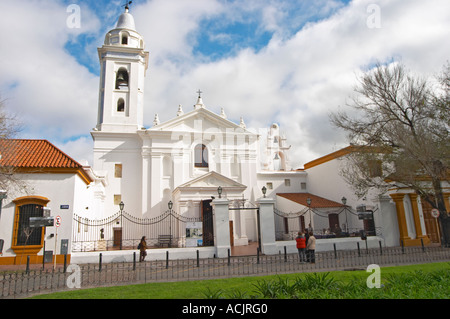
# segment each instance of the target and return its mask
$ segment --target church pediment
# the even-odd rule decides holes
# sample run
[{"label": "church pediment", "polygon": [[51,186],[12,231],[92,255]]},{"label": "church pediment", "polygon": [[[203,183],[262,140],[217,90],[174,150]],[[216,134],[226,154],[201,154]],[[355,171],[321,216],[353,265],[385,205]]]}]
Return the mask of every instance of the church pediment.
[{"label": "church pediment", "polygon": [[199,190],[201,189],[214,191],[218,189],[219,185],[224,191],[231,190],[238,191],[242,191],[248,188],[244,185],[235,181],[216,172],[212,171],[190,181],[176,188],[182,190],[191,189],[195,189]]},{"label": "church pediment", "polygon": [[213,133],[218,132],[238,132],[242,133],[244,132],[252,134],[244,128],[234,123],[219,115],[204,108],[199,108],[168,121],[157,125],[149,129],[151,131],[169,131],[192,132],[209,132]]}]

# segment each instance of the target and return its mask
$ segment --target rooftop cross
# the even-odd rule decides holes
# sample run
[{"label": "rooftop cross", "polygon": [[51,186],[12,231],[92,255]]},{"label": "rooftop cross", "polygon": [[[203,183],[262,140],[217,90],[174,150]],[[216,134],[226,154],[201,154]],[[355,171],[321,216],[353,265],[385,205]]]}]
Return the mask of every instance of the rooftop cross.
[{"label": "rooftop cross", "polygon": [[200,94],[199,95],[199,97],[200,99],[201,95],[203,92],[199,89],[196,93]]},{"label": "rooftop cross", "polygon": [[122,6],[126,8],[125,9],[127,12],[129,9],[129,5],[132,4],[132,1],[126,1],[126,4]]}]

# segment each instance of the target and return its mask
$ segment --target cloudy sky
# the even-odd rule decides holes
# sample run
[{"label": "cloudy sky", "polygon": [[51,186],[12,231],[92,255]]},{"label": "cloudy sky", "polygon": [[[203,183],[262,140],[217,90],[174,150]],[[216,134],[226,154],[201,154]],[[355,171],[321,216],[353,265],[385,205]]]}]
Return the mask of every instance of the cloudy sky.
[{"label": "cloudy sky", "polygon": [[[304,163],[346,146],[345,134],[332,127],[329,121],[330,112],[345,109],[358,75],[377,63],[401,62],[413,71],[427,76],[437,74],[450,58],[450,1],[444,0],[201,0],[134,0],[130,11],[135,19],[137,31],[143,35],[151,58],[145,86],[145,127],[151,127],[156,112],[162,122],[175,117],[180,103],[187,112],[196,103],[196,90],[202,89],[205,106],[218,114],[223,106],[229,119],[238,123],[241,115],[249,128],[264,128],[278,122],[292,146],[291,158],[294,168],[302,167]],[[0,95],[8,111],[15,114],[24,126],[19,138],[46,138],[79,161],[86,159],[92,164],[92,141],[90,132],[97,122],[99,71],[97,48],[103,44],[105,34],[115,26],[125,1],[50,0],[0,0],[1,19],[0,64]]]}]

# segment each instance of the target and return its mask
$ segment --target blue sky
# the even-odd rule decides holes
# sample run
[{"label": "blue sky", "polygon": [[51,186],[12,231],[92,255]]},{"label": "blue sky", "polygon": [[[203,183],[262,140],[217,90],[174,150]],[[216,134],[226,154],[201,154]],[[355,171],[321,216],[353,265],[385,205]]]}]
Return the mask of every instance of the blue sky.
[{"label": "blue sky", "polygon": [[[242,115],[248,127],[265,128],[274,122],[279,123],[291,145],[291,161],[294,167],[301,167],[306,162],[346,146],[345,135],[329,125],[329,113],[346,107],[358,74],[376,61],[387,62],[402,62],[413,71],[426,75],[435,75],[450,58],[450,2],[446,0],[359,0],[351,1],[327,0],[134,0],[130,11],[134,16],[137,30],[144,37],[150,58],[145,87],[145,126],[151,127],[155,113],[164,121],[175,117],[180,103],[187,112],[196,101],[196,91],[201,88],[206,106],[219,114],[222,106],[230,119],[237,122]],[[15,114],[24,127],[19,137],[48,139],[78,160],[86,159],[92,164],[92,140],[89,133],[97,121],[99,70],[97,50],[103,43],[105,34],[115,26],[125,1],[52,0],[0,1],[0,12],[5,13],[0,24],[9,41],[0,41],[0,95],[8,111]],[[67,10],[72,3],[80,7],[80,28],[70,28],[66,22],[70,14]]]}]

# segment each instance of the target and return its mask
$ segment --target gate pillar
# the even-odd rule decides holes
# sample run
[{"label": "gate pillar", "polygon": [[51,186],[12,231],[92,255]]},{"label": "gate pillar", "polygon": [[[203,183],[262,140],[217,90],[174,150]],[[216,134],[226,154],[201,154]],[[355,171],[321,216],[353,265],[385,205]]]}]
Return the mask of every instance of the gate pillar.
[{"label": "gate pillar", "polygon": [[228,256],[228,249],[231,249],[230,244],[229,216],[229,199],[218,198],[220,199],[214,199],[211,204],[213,207],[214,215],[213,213],[214,228],[215,240],[216,256],[219,258],[224,258]]},{"label": "gate pillar", "polygon": [[273,255],[278,253],[276,243],[275,232],[274,209],[275,200],[271,198],[258,198],[259,208],[259,219],[260,235],[261,253],[268,255]]}]

